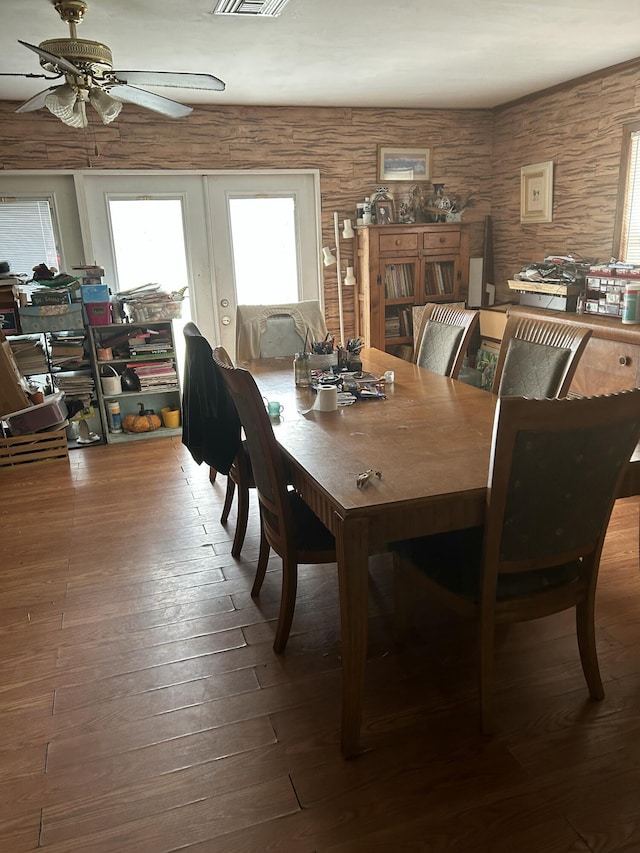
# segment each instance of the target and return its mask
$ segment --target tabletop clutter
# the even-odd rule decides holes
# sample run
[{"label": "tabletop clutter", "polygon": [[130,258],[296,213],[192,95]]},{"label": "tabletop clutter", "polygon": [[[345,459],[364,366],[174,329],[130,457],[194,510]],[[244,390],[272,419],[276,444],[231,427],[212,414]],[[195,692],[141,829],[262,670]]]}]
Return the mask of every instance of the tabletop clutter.
[{"label": "tabletop clutter", "polygon": [[301,387],[309,387],[317,392],[316,403],[313,408],[322,411],[333,411],[339,406],[351,405],[359,399],[386,399],[386,383],[393,381],[393,371],[388,371],[380,378],[363,370],[360,354],[365,342],[362,338],[348,339],[343,346],[335,347],[335,338],[328,333],[323,341],[316,342],[308,340],[308,333],[305,339],[303,349],[295,354],[293,363],[295,385]]}]

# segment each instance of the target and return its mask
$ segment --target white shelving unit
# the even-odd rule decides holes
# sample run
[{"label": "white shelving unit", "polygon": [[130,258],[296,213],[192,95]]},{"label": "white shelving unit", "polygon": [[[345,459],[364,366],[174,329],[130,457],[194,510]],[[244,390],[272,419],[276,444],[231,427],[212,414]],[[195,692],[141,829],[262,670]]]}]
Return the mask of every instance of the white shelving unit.
[{"label": "white shelving unit", "polygon": [[[174,332],[172,322],[168,320],[156,322],[116,324],[89,327],[92,359],[98,382],[97,393],[107,441],[111,444],[181,434],[181,427],[169,428],[162,426],[155,430],[138,433],[110,431],[107,404],[111,401],[119,401],[122,422],[126,416],[139,414],[139,404],[143,402],[145,410],[152,410],[162,419],[161,411],[163,407],[180,408],[181,397],[176,357]],[[101,375],[114,375],[112,370],[106,371],[107,366],[116,370],[121,378],[126,371],[139,371],[138,378],[142,386],[140,390],[127,390],[126,385],[120,393],[106,394],[102,388]],[[110,358],[102,357],[110,351]]]}]

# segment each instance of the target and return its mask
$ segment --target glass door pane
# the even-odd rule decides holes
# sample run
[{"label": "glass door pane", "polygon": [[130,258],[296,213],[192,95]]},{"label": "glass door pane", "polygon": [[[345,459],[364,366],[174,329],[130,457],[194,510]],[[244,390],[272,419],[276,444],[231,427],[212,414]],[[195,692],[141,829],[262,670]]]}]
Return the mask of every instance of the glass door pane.
[{"label": "glass door pane", "polygon": [[[189,284],[183,215],[182,198],[117,198],[109,197],[108,202],[115,263],[115,275],[118,293],[150,283],[159,284],[160,290],[167,293],[180,290]],[[184,343],[183,326],[191,319],[190,304],[187,291],[182,302],[182,316],[174,321],[174,332],[178,370],[182,374],[184,362]]]},{"label": "glass door pane", "polygon": [[291,303],[299,300],[297,250],[296,243],[294,198],[231,198],[229,202],[231,235],[236,286],[237,304],[256,305],[267,303]]},{"label": "glass door pane", "polygon": [[165,198],[137,199],[121,199],[109,198],[109,207],[116,263],[117,291],[128,290],[147,283],[158,283],[162,290],[170,292],[188,286],[188,280],[182,204],[180,199]]}]

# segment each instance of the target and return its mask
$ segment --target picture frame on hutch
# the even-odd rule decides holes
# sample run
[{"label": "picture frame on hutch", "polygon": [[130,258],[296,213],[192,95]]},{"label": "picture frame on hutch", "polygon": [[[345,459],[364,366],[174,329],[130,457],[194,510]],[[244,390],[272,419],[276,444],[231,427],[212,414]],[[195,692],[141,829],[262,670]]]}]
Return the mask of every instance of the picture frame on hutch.
[{"label": "picture frame on hutch", "polygon": [[431,148],[423,147],[378,146],[378,180],[382,182],[387,181],[401,181],[410,182],[429,181],[431,177]]},{"label": "picture frame on hutch", "polygon": [[525,223],[552,222],[553,192],[553,160],[526,166],[521,168],[521,203],[520,222]]},{"label": "picture frame on hutch", "polygon": [[380,225],[393,224],[395,221],[395,216],[394,203],[392,199],[381,199],[373,202],[376,224]]}]

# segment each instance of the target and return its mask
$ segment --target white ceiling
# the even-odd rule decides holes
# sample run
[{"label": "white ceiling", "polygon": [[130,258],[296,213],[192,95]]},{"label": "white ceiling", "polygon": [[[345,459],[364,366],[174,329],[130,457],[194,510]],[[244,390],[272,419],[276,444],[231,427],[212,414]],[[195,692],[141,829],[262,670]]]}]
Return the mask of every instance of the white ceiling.
[{"label": "white ceiling", "polygon": [[[155,91],[186,103],[379,107],[489,108],[554,85],[640,56],[640,0],[367,0],[292,0],[278,18],[212,16],[215,0],[89,0],[89,10],[78,37],[104,42],[112,49],[115,69],[209,72],[226,81],[225,93],[159,89]],[[68,29],[48,0],[0,0],[0,72],[40,73],[37,55],[17,43],[18,38],[36,45],[46,39],[68,36]],[[22,102],[52,84],[43,80],[0,76],[0,98]]]}]

